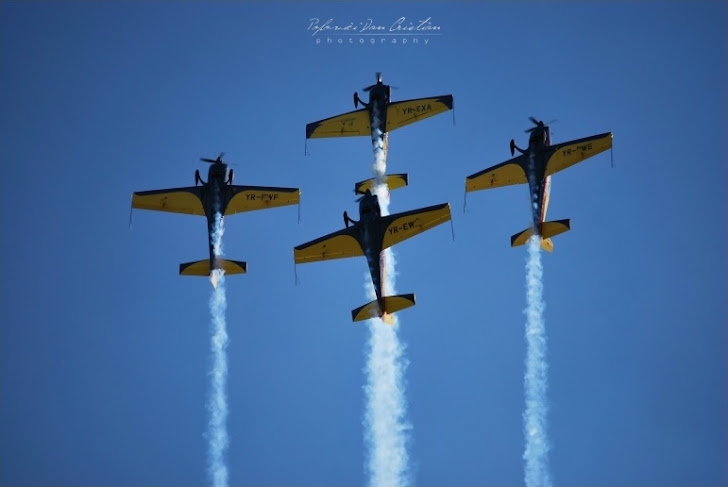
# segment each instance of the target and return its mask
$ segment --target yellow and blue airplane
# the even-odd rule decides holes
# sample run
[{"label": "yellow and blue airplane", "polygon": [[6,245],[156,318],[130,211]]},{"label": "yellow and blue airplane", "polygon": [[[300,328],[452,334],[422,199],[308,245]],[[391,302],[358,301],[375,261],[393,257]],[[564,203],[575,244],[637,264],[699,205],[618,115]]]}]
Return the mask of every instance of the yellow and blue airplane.
[{"label": "yellow and blue airplane", "polygon": [[445,95],[394,102],[390,102],[391,87],[382,82],[382,74],[377,72],[377,83],[364,88],[364,92],[369,92],[369,101],[365,102],[360,99],[358,93],[354,93],[354,104],[357,109],[360,103],[364,108],[315,122],[306,125],[306,138],[317,138],[359,136],[372,136],[377,129],[383,134],[415,122],[452,109],[453,105],[453,95]]},{"label": "yellow and blue airplane", "polygon": [[367,189],[359,200],[360,221],[352,220],[344,211],[345,228],[294,248],[294,260],[296,264],[335,259],[362,256],[366,257],[376,296],[376,299],[352,311],[352,321],[361,321],[380,316],[388,324],[394,323],[390,314],[415,305],[415,295],[411,294],[386,296],[385,279],[386,266],[384,260],[386,254],[384,250],[400,242],[432,228],[451,219],[450,207],[447,203],[386,216],[382,216],[377,196]]},{"label": "yellow and blue airplane", "polygon": [[300,189],[290,188],[232,185],[234,174],[232,169],[228,170],[222,159],[224,152],[215,159],[201,158],[200,160],[211,164],[208,173],[208,182],[203,181],[198,169],[195,174],[195,186],[170,189],[134,192],[132,198],[132,207],[136,208],[205,216],[208,224],[209,259],[180,264],[180,275],[208,276],[216,269],[223,269],[226,274],[239,274],[247,272],[247,262],[222,259],[214,254],[213,229],[217,212],[222,216],[248,211],[298,204],[300,200]]},{"label": "yellow and blue airplane", "polygon": [[611,148],[613,136],[610,132],[552,145],[549,127],[542,121],[538,121],[533,117],[528,118],[536,125],[526,130],[530,134],[528,149],[520,149],[512,138],[510,148],[512,156],[518,151],[520,155],[467,177],[465,183],[467,192],[525,183],[529,185],[533,224],[530,228],[511,236],[511,247],[525,244],[533,234],[541,236],[541,247],[549,252],[553,251],[552,237],[570,230],[570,219],[545,222],[550,192],[551,176],[555,173]]}]

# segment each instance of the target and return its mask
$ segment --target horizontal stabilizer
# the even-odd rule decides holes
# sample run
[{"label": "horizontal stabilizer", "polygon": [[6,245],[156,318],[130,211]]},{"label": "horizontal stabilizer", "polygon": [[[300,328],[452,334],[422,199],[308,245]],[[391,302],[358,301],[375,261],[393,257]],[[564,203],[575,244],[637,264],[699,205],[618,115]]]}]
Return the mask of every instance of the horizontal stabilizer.
[{"label": "horizontal stabilizer", "polygon": [[[542,223],[542,230],[541,235],[542,239],[541,244],[541,248],[549,252],[553,251],[553,244],[550,238],[570,230],[570,220],[567,219],[555,221],[547,222]],[[511,246],[514,247],[524,245],[533,234],[533,228],[531,227],[511,237]]]},{"label": "horizontal stabilizer", "polygon": [[[404,173],[405,174],[399,174],[387,175],[386,179],[386,183],[390,191],[404,187],[408,185],[408,174]],[[372,191],[376,180],[374,178],[363,181],[356,182],[354,192],[358,194],[364,194],[368,190]]]},{"label": "horizontal stabilizer", "polygon": [[570,230],[570,219],[557,220],[559,221],[544,222],[542,225],[542,238],[547,239],[566,232]]},{"label": "horizontal stabilizer", "polygon": [[524,245],[533,234],[533,227],[530,227],[525,230],[519,233],[512,236],[511,239],[511,246],[514,247]]},{"label": "horizontal stabilizer", "polygon": [[352,311],[352,317],[353,321],[362,321],[378,317],[382,317],[383,321],[389,324],[394,324],[390,316],[391,314],[415,305],[415,294],[408,294],[404,295],[398,295],[383,297],[385,310],[380,310],[379,301],[375,300]]},{"label": "horizontal stabilizer", "polygon": [[[206,259],[204,260],[180,264],[180,269],[179,274],[189,276],[210,276],[211,272],[210,259]],[[223,269],[226,275],[239,274],[247,273],[247,266],[246,262],[229,260],[218,258],[216,258],[217,268]]]}]

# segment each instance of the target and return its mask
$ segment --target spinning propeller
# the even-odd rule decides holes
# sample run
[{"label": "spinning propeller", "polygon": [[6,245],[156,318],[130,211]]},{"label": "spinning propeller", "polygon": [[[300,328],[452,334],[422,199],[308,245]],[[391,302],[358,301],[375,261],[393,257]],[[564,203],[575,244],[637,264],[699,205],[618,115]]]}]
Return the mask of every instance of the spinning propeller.
[{"label": "spinning propeller", "polygon": [[557,121],[557,119],[553,119],[545,124],[543,121],[536,120],[534,116],[529,116],[529,120],[536,126],[525,130],[526,133],[530,133],[538,129],[542,129],[551,124]]},{"label": "spinning propeller", "polygon": [[534,118],[533,116],[529,116],[529,120],[536,126],[525,130],[526,133],[530,133],[538,129],[543,129],[544,125],[543,121],[539,121]]},{"label": "spinning propeller", "polygon": [[376,75],[377,83],[374,84],[363,88],[363,91],[367,92],[369,91],[378,85],[382,83],[382,73],[380,72],[376,72]]},{"label": "spinning propeller", "polygon": [[221,152],[217,158],[218,159],[200,158],[201,161],[211,163],[223,163],[222,158],[225,154],[225,152]]},{"label": "spinning propeller", "polygon": [[[390,95],[390,89],[397,89],[397,87],[392,86],[388,85],[384,85],[382,81],[382,72],[376,72],[377,83],[368,86],[362,89],[363,92],[369,92],[373,89],[379,86],[384,87],[386,92],[385,97],[388,102]],[[365,106],[369,105],[365,103],[359,98],[358,92],[354,92],[354,104],[356,109],[360,103]]]}]

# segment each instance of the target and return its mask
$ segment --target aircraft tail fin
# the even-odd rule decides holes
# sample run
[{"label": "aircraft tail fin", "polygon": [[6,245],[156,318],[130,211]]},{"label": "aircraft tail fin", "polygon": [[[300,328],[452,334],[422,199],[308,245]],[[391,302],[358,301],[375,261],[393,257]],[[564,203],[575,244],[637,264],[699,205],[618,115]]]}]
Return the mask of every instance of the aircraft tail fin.
[{"label": "aircraft tail fin", "polygon": [[[210,260],[208,259],[180,264],[180,270],[178,274],[188,276],[210,276],[211,272]],[[217,268],[224,270],[226,275],[239,274],[243,274],[247,272],[247,262],[229,260],[218,258],[216,260]]]},{"label": "aircraft tail fin", "polygon": [[[408,173],[402,173],[399,174],[386,175],[386,183],[390,191],[403,187],[408,185]],[[355,183],[354,193],[359,194],[364,194],[367,189],[372,190],[375,184],[375,178],[365,180]]]},{"label": "aircraft tail fin", "polygon": [[[548,222],[544,222],[542,225],[542,231],[541,235],[542,239],[541,244],[541,248],[549,252],[553,252],[553,243],[550,238],[570,230],[570,219],[565,219]],[[512,247],[524,245],[533,234],[533,228],[529,226],[529,228],[511,237],[511,245]]]},{"label": "aircraft tail fin", "polygon": [[367,320],[372,318],[381,317],[384,322],[391,325],[393,324],[392,314],[415,305],[415,294],[407,294],[405,295],[397,295],[384,297],[384,313],[380,308],[379,303],[376,299],[367,304],[356,309],[352,310],[352,319],[354,322]]}]

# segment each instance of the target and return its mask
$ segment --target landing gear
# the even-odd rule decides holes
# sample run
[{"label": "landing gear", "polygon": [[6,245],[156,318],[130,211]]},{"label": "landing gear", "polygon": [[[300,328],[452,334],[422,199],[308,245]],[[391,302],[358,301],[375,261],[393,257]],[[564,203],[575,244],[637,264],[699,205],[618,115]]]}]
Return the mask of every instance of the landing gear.
[{"label": "landing gear", "polygon": [[358,108],[359,103],[360,104],[364,107],[368,107],[369,105],[360,99],[358,95],[358,92],[355,92],[353,96],[354,98],[354,102],[355,108]]},{"label": "landing gear", "polygon": [[204,186],[204,183],[201,178],[199,170],[196,170],[195,175],[195,186],[199,185],[198,184],[198,183],[202,183]]},{"label": "landing gear", "polygon": [[343,213],[344,223],[345,221],[345,225],[348,229],[349,223],[350,223],[354,224],[359,223],[349,217],[347,212],[345,210]]},{"label": "landing gear", "polygon": [[234,173],[233,169],[230,169],[227,181],[226,180],[226,184],[231,185],[232,185],[234,177]]},{"label": "landing gear", "polygon": [[510,150],[513,157],[515,150],[517,150],[522,154],[526,153],[525,152],[525,151],[517,147],[517,146],[515,143],[514,139],[511,139],[510,144]]}]

